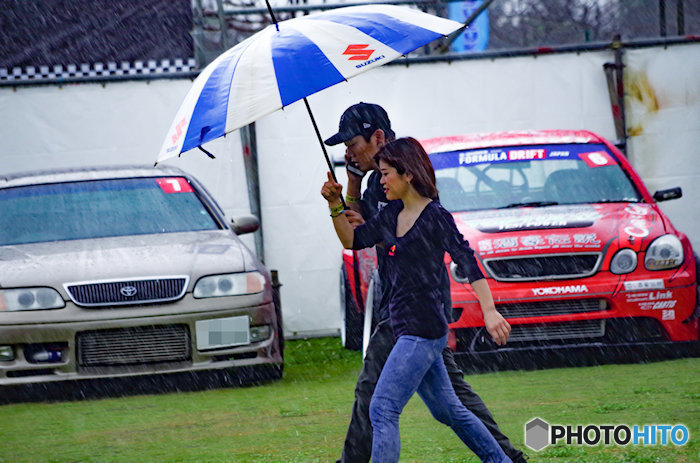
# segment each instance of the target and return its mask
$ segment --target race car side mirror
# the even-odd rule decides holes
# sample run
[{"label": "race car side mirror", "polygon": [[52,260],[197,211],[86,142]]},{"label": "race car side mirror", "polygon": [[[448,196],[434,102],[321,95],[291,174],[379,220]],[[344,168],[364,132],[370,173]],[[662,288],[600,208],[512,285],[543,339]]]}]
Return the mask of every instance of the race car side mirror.
[{"label": "race car side mirror", "polygon": [[677,187],[669,189],[656,191],[653,195],[653,198],[658,202],[664,201],[681,198],[682,196],[682,191],[681,187]]}]

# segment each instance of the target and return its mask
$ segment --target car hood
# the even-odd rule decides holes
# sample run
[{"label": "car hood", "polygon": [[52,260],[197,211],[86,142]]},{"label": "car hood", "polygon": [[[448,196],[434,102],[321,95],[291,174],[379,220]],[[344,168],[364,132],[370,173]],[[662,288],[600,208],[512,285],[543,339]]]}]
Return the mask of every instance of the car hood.
[{"label": "car hood", "polygon": [[119,279],[132,279],[169,276],[190,276],[190,286],[207,270],[206,274],[237,272],[246,270],[247,251],[237,237],[227,230],[177,233],[106,238],[30,244],[0,247],[0,287],[50,286],[60,290],[64,283]]},{"label": "car hood", "polygon": [[601,204],[518,208],[454,213],[455,221],[459,229],[475,251],[482,257],[491,257],[504,253],[511,255],[528,254],[546,254],[562,252],[599,252],[614,243],[621,247],[629,247],[638,251],[645,248],[651,239],[664,233],[664,224],[661,216],[651,205],[639,203],[611,203]]}]

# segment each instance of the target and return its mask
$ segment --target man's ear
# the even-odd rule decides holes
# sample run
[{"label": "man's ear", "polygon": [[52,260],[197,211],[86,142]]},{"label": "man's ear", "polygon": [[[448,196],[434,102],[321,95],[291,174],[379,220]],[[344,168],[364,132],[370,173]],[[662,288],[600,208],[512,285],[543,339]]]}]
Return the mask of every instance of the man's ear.
[{"label": "man's ear", "polygon": [[379,147],[383,147],[386,143],[386,136],[383,130],[381,129],[376,129],[371,136],[375,141],[376,145]]}]

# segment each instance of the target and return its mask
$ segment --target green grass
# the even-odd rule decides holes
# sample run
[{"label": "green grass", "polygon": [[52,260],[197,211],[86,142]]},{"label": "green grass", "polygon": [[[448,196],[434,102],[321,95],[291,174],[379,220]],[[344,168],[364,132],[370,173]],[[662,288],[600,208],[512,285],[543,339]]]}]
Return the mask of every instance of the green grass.
[{"label": "green grass", "polygon": [[[351,409],[354,385],[361,366],[360,353],[343,350],[337,338],[289,341],[287,345],[284,380],[256,387],[75,402],[0,405],[0,462],[330,462],[339,456]],[[467,379],[484,399],[503,430],[519,448],[523,448],[524,424],[536,416],[554,424],[684,424],[690,428],[690,443],[684,446],[550,446],[541,452],[527,451],[531,462],[620,462],[641,463],[700,462],[700,359],[683,359],[658,363],[508,372],[468,375]],[[473,462],[478,461],[448,429],[433,420],[423,403],[415,396],[409,403],[401,418],[402,462]]]}]

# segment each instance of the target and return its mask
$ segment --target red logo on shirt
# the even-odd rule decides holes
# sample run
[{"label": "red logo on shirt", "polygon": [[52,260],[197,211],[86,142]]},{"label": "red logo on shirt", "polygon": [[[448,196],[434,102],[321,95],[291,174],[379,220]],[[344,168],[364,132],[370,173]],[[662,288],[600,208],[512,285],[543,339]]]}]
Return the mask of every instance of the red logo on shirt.
[{"label": "red logo on shirt", "polygon": [[395,254],[396,249],[396,245],[392,245],[390,249],[389,250],[388,255],[390,256],[394,256]]}]

